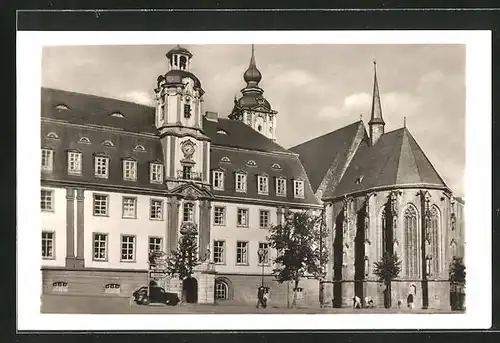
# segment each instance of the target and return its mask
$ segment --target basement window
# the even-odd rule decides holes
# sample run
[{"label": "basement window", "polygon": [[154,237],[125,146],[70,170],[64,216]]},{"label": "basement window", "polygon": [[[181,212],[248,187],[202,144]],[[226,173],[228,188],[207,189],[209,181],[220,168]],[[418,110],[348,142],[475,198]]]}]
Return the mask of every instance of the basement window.
[{"label": "basement window", "polygon": [[67,282],[61,281],[56,281],[58,282],[54,282],[52,286],[52,291],[55,292],[67,292],[68,290],[68,286]]},{"label": "basement window", "polygon": [[110,283],[105,285],[105,293],[108,294],[120,294],[120,292],[121,288],[119,284]]}]

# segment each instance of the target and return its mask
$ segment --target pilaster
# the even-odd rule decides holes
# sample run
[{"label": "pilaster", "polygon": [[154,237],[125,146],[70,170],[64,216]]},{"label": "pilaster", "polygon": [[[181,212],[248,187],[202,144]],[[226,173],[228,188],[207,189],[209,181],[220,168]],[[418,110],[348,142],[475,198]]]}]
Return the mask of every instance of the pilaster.
[{"label": "pilaster", "polygon": [[179,209],[180,205],[179,200],[175,197],[167,199],[168,217],[170,220],[167,221],[167,233],[166,237],[167,245],[167,253],[177,249],[178,235],[178,230],[179,224],[178,220],[179,216]]},{"label": "pilaster", "polygon": [[76,267],[80,268],[84,268],[84,254],[85,250],[84,241],[84,213],[85,215],[84,208],[84,189],[77,189],[77,198],[76,196],[77,202],[77,246]]},{"label": "pilaster", "polygon": [[74,241],[74,210],[75,208],[74,204],[75,194],[74,195],[75,189],[69,186],[66,190],[66,267],[73,268],[75,263],[74,258],[75,260]]}]

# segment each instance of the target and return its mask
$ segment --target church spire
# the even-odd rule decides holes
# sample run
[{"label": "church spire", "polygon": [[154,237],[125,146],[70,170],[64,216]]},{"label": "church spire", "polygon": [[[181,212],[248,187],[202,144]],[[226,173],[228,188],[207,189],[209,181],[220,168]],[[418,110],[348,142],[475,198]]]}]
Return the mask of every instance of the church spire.
[{"label": "church spire", "polygon": [[244,75],[244,79],[247,84],[247,88],[258,88],[258,83],[262,80],[262,76],[256,65],[255,58],[254,46],[252,43],[252,52],[250,61],[248,69],[245,71]]},{"label": "church spire", "polygon": [[371,118],[368,124],[370,129],[370,141],[373,146],[384,132],[385,123],[382,116],[382,110],[377,77],[376,60],[373,61],[374,67],[374,82],[372,100]]}]

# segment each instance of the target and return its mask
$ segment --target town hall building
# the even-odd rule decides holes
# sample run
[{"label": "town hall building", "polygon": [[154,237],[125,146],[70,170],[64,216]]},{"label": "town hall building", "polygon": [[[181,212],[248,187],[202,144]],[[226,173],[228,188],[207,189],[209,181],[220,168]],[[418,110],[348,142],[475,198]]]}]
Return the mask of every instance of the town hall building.
[{"label": "town hall building", "polygon": [[[407,128],[386,132],[376,74],[374,83],[372,114],[367,131],[362,120],[289,149],[280,146],[276,134],[277,116],[287,116],[273,108],[259,85],[262,76],[257,67],[253,46],[248,69],[242,74],[246,84],[228,116],[203,110],[204,91],[201,82],[193,72],[193,54],[179,45],[166,54],[165,70],[156,80],[154,107],[65,90],[42,88],[41,119],[41,231],[43,293],[130,297],[134,291],[148,284],[151,252],[170,252],[176,249],[182,231],[188,228],[196,229],[201,264],[196,267],[190,300],[200,303],[228,301],[255,305],[257,287],[263,284],[270,289],[272,303],[285,307],[294,290],[290,284],[276,282],[272,274],[275,253],[267,241],[269,227],[283,222],[286,211],[308,210],[317,215],[324,210],[326,227],[330,233],[326,242],[330,255],[323,287],[313,277],[302,280],[298,292],[300,304],[318,305],[349,306],[353,296],[370,297],[383,307],[382,287],[372,273],[373,265],[386,251],[397,252],[403,263],[401,277],[394,281],[393,298],[404,298],[408,292],[414,292],[419,307],[449,308],[448,264],[453,257],[464,256],[463,202],[456,198],[435,170]],[[181,293],[185,286],[181,280],[160,276],[155,280],[168,291]]]}]

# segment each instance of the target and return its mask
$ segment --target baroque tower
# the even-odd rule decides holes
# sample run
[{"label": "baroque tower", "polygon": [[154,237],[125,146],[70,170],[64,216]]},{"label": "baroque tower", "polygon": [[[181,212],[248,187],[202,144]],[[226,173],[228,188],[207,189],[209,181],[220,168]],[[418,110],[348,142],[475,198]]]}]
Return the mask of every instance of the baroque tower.
[{"label": "baroque tower", "polygon": [[368,124],[370,133],[370,145],[374,145],[378,140],[384,133],[385,123],[382,116],[382,110],[377,77],[376,62],[374,60],[374,83],[372,105],[371,114],[371,118]]},{"label": "baroque tower", "polygon": [[268,138],[274,141],[276,140],[276,115],[278,112],[273,110],[270,104],[263,96],[264,90],[258,86],[262,76],[256,65],[255,58],[254,47],[252,44],[252,52],[249,66],[243,75],[244,81],[248,84],[241,90],[242,96],[238,99],[235,98],[233,110],[229,116],[229,119],[242,121],[252,128]]}]

